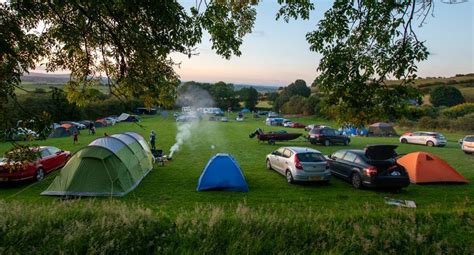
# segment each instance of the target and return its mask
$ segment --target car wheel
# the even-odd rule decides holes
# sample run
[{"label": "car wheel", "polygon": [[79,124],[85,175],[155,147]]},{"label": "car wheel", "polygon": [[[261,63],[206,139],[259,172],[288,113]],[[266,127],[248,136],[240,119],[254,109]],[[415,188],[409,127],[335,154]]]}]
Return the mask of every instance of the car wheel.
[{"label": "car wheel", "polygon": [[287,170],[286,172],[286,176],[287,182],[291,184],[295,182],[294,181],[291,171]]},{"label": "car wheel", "polygon": [[344,146],[348,146],[349,144],[349,142],[346,138],[343,143]]},{"label": "car wheel", "polygon": [[44,170],[41,168],[40,168],[36,171],[35,175],[35,179],[38,181],[40,181],[44,179]]},{"label": "car wheel", "polygon": [[269,159],[267,159],[266,162],[267,169],[272,170],[272,167]]},{"label": "car wheel", "polygon": [[407,139],[403,138],[401,141],[401,143],[406,144],[407,143]]},{"label": "car wheel", "polygon": [[360,175],[357,173],[353,173],[351,177],[351,183],[354,188],[359,189],[362,187],[362,181]]},{"label": "car wheel", "polygon": [[330,145],[330,141],[329,140],[325,140],[324,142],[324,146],[329,146]]},{"label": "car wheel", "polygon": [[425,144],[429,147],[433,147],[434,145],[435,144],[431,141],[429,141]]}]

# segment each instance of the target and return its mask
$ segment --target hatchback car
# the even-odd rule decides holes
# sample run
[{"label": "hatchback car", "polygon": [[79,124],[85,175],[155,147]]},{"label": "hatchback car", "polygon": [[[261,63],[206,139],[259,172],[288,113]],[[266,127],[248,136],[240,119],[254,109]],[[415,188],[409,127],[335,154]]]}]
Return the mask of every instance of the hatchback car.
[{"label": "hatchback car", "polygon": [[266,165],[268,169],[273,169],[286,177],[288,183],[293,183],[296,181],[322,181],[327,182],[330,180],[331,176],[326,159],[319,151],[310,148],[300,147],[282,147],[269,154],[266,158]]},{"label": "hatchback car", "polygon": [[9,163],[4,159],[0,159],[0,182],[12,182],[33,179],[39,181],[43,179],[45,175],[53,171],[63,167],[69,159],[72,154],[68,151],[63,151],[55,147],[49,146],[41,146],[38,150],[38,158],[34,161],[25,163],[20,169],[10,166],[17,163]]},{"label": "hatchback car", "polygon": [[340,134],[337,130],[330,128],[325,127],[321,128],[314,128],[309,132],[308,139],[309,140],[311,144],[322,144],[326,146],[328,146],[332,144],[340,144],[347,145],[350,143],[350,139],[348,136]]},{"label": "hatchback car", "polygon": [[362,150],[340,150],[330,155],[328,162],[332,174],[345,180],[350,181],[353,187],[357,189],[364,187],[377,187],[399,189],[409,186],[410,180],[408,174],[405,168],[396,162],[397,155],[395,151],[397,145],[371,145]]},{"label": "hatchback car", "polygon": [[474,153],[474,135],[469,135],[460,140],[461,147],[465,154],[470,154]]},{"label": "hatchback car", "polygon": [[403,134],[400,138],[400,142],[402,143],[419,144],[425,145],[431,147],[436,146],[443,147],[447,144],[447,140],[446,139],[441,133],[433,132],[428,132],[418,131],[416,132],[411,132]]}]

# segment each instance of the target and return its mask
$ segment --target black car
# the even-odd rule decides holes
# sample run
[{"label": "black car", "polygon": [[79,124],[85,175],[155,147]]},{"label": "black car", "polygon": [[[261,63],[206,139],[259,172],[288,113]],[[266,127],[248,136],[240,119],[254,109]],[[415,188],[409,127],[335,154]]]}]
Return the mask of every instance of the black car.
[{"label": "black car", "polygon": [[330,155],[328,162],[332,174],[336,176],[351,182],[353,187],[357,189],[364,187],[374,187],[398,189],[409,186],[410,182],[408,174],[404,167],[397,164],[396,159],[397,155],[395,151],[397,145],[371,145],[362,150],[340,150]]},{"label": "black car", "polygon": [[341,134],[336,130],[331,128],[325,127],[321,128],[314,128],[309,132],[308,139],[309,140],[311,144],[317,144],[319,143],[328,146],[332,144],[339,144],[348,145],[350,142],[350,138],[347,136]]}]

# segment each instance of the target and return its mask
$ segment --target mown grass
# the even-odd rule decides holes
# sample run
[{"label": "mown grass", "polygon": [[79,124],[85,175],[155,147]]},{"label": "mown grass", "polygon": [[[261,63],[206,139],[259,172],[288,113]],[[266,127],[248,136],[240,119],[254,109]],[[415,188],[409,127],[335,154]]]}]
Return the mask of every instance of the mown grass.
[{"label": "mown grass", "polygon": [[[312,184],[288,185],[283,176],[265,168],[264,156],[279,147],[291,145],[312,147],[328,154],[345,147],[312,145],[302,139],[270,145],[248,138],[249,133],[259,127],[269,130],[284,129],[264,126],[264,119],[252,119],[249,114],[245,122],[203,122],[195,128],[193,136],[174,157],[173,161],[167,162],[164,167],[157,166],[134,191],[122,198],[83,199],[76,201],[61,201],[56,198],[40,196],[40,192],[47,188],[56,174],[51,174],[44,182],[0,188],[0,209],[5,216],[1,222],[1,246],[10,251],[9,243],[22,233],[27,236],[43,233],[51,233],[51,238],[44,241],[45,251],[57,249],[65,251],[76,250],[80,254],[88,247],[98,247],[116,239],[111,247],[122,247],[137,235],[136,243],[130,245],[129,252],[135,246],[146,247],[152,241],[151,250],[162,252],[194,252],[198,253],[224,251],[231,253],[274,253],[323,252],[334,253],[355,252],[394,253],[400,251],[410,253],[470,253],[474,251],[473,238],[464,238],[469,234],[473,234],[474,189],[472,184],[464,185],[411,185],[400,193],[394,193],[382,190],[355,190],[347,183],[334,178],[328,185]],[[250,193],[223,192],[196,192],[198,178],[210,157],[219,152],[231,153],[238,161],[248,182]],[[158,147],[168,150],[174,142],[176,131],[176,124],[172,118],[151,117],[140,123],[141,127],[131,123],[121,123],[115,126],[99,129],[96,137],[83,132],[79,137],[80,145],[73,145],[70,137],[39,141],[38,144],[47,144],[74,151],[106,132],[110,134],[127,131],[135,131],[146,137],[152,129],[158,133]],[[434,153],[447,161],[470,181],[474,181],[474,157],[463,154],[456,141],[466,134],[456,133],[445,133],[449,141],[445,148],[431,148],[415,145],[401,145],[396,138],[353,138],[349,148],[362,148],[367,144],[399,144],[398,152],[426,151]],[[384,204],[384,197],[414,200],[419,208],[414,210],[392,207]],[[320,123],[335,124],[313,118],[299,118],[293,120],[307,124]],[[127,227],[124,216],[111,216],[115,210],[127,216],[135,227]],[[88,224],[92,224],[91,230],[98,231],[95,235],[79,234]],[[113,251],[115,248],[91,248],[90,252]],[[61,225],[69,220],[77,220],[79,224],[68,227]],[[117,221],[116,225],[96,225],[102,221]],[[75,231],[71,241],[60,235]],[[0,149],[2,154],[11,144],[2,142]],[[215,214],[216,222],[209,230],[210,217]],[[240,215],[247,211],[252,215],[250,220]],[[41,215],[37,221],[32,219],[34,211]],[[142,211],[148,212],[146,219],[140,217]],[[104,232],[114,233],[104,237],[99,233]],[[28,243],[26,237],[18,242]],[[300,133],[304,130],[289,129]],[[39,243],[34,242],[30,245],[36,247]],[[89,220],[82,223],[83,216]],[[49,245],[47,240],[56,240]],[[60,236],[58,241],[52,236]],[[26,226],[29,221],[32,227]]]}]

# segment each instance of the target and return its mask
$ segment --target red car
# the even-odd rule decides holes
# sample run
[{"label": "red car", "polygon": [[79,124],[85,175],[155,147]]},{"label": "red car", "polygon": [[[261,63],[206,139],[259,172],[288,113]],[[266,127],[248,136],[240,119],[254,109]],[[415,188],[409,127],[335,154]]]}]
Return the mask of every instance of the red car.
[{"label": "red car", "polygon": [[291,128],[305,128],[306,126],[304,124],[300,123],[292,123],[291,126]]},{"label": "red car", "polygon": [[6,163],[4,159],[0,159],[0,182],[12,182],[32,179],[39,181],[43,179],[45,175],[55,170],[62,168],[70,158],[71,154],[69,151],[63,151],[55,147],[49,146],[40,146],[39,149],[39,157],[36,161],[27,163],[23,166],[25,167],[21,170],[14,170],[4,166],[9,163]]}]

